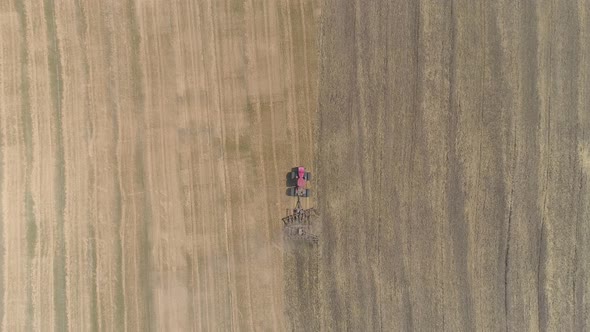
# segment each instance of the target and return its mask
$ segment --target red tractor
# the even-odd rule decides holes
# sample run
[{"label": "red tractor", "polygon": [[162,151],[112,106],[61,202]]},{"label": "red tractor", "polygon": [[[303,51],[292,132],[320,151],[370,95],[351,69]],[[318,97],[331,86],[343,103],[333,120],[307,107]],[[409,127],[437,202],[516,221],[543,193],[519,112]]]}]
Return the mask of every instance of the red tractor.
[{"label": "red tractor", "polygon": [[305,171],[304,167],[300,166],[293,169],[290,174],[291,185],[287,192],[289,196],[305,197],[309,197],[311,193],[309,189],[306,189],[306,185],[307,181],[311,181],[311,173]]},{"label": "red tractor", "polygon": [[293,240],[304,240],[316,244],[318,243],[318,237],[312,233],[312,214],[316,214],[314,208],[303,209],[300,199],[302,197],[310,197],[310,190],[306,188],[307,182],[311,180],[311,173],[307,172],[304,167],[300,166],[292,169],[292,171],[286,174],[287,190],[287,195],[297,197],[296,207],[292,210],[287,209],[287,215],[282,220],[284,224],[284,232],[285,236]]}]

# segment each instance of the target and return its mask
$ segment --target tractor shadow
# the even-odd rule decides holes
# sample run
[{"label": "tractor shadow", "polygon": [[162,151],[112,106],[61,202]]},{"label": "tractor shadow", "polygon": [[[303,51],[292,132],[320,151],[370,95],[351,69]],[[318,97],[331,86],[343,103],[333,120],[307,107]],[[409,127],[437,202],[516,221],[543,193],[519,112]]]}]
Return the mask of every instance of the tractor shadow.
[{"label": "tractor shadow", "polygon": [[292,174],[293,172],[297,172],[297,167],[293,167],[291,171],[286,173],[285,176],[285,184],[287,188],[286,187],[285,194],[288,196],[295,196],[294,193],[294,188],[297,184],[297,180],[296,178],[292,178]]},{"label": "tractor shadow", "polygon": [[285,174],[285,182],[287,187],[291,187],[296,186],[297,182],[297,180],[296,178],[292,178],[292,173],[297,173],[297,167],[295,167],[290,171]]}]

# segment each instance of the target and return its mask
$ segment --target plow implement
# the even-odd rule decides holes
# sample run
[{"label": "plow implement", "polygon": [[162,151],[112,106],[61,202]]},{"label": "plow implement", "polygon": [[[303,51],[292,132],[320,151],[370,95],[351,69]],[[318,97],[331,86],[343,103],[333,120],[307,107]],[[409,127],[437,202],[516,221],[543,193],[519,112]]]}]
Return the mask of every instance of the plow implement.
[{"label": "plow implement", "polygon": [[302,209],[300,199],[298,198],[296,206],[290,214],[288,210],[288,215],[282,219],[284,226],[284,233],[286,237],[295,240],[302,240],[316,244],[318,243],[318,237],[311,233],[312,220],[312,216],[318,215],[317,214],[314,208]]},{"label": "plow implement", "polygon": [[290,239],[295,240],[299,240],[309,242],[315,244],[317,244],[319,239],[316,235],[310,233],[306,230],[304,228],[292,227],[286,227],[285,230],[285,236]]},{"label": "plow implement", "polygon": [[311,224],[311,220],[312,214],[316,215],[315,208],[306,209],[302,209],[301,204],[298,198],[296,207],[292,211],[289,215],[289,209],[288,211],[288,215],[282,219],[285,226],[297,224]]}]

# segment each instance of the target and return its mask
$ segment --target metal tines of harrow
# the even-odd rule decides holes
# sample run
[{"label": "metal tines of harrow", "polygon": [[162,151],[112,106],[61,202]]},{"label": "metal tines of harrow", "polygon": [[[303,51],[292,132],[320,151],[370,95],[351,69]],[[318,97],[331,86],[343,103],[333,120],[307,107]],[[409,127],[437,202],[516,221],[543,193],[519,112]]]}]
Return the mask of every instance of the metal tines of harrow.
[{"label": "metal tines of harrow", "polygon": [[316,244],[318,243],[318,236],[315,235],[307,231],[306,228],[310,228],[307,226],[291,225],[293,226],[285,226],[284,230],[285,232],[285,236],[293,240],[301,240],[309,242]]},{"label": "metal tines of harrow", "polygon": [[316,211],[312,208],[304,210],[302,209],[296,209],[293,214],[287,216],[281,219],[283,220],[285,226],[287,226],[293,224],[309,224],[311,221],[311,215]]}]

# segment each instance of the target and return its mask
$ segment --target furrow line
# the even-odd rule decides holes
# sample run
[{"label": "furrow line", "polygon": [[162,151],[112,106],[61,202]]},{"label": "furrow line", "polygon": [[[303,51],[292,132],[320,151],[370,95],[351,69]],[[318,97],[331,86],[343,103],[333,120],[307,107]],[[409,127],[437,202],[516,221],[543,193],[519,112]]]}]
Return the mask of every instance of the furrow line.
[{"label": "furrow line", "polygon": [[[260,177],[262,184],[263,202],[268,202],[267,182],[266,169],[264,161],[264,137],[261,128],[259,128],[258,133],[260,150],[259,155],[259,163],[262,175]],[[251,21],[250,30],[251,28],[250,35],[253,39],[252,41],[253,47],[253,64],[258,64],[257,46],[258,41],[256,29],[256,19],[255,8],[253,2],[255,0],[248,0],[247,5],[245,8],[250,10]],[[256,97],[255,103],[256,109],[257,125],[262,127],[262,115],[260,97],[260,88],[258,82],[258,74],[253,80],[252,86],[254,87],[254,93]],[[252,307],[252,302],[251,281],[248,282],[249,301],[250,309],[249,307],[250,321],[254,330],[254,317]],[[269,211],[268,204],[264,204],[264,214],[268,219],[270,214]],[[267,227],[265,227],[267,238],[270,238],[270,230],[267,222]],[[250,256],[247,254],[248,267],[252,266],[250,263]],[[248,241],[244,245],[248,248]],[[249,268],[248,269],[248,274],[250,273]]]},{"label": "furrow line", "polygon": [[[207,24],[202,22],[205,18],[198,3],[196,7],[197,27],[197,31],[200,31],[197,35],[200,46],[200,62],[202,72],[200,86],[202,87],[206,86],[209,79],[209,72],[205,65],[206,54],[204,38],[205,31],[203,25]],[[215,317],[214,308],[211,308],[212,299],[210,295],[210,290],[213,285],[210,268],[206,264],[208,260],[203,260],[204,265],[205,283],[205,290],[202,295],[205,299],[206,329],[213,329],[213,324],[211,317]],[[209,174],[214,174],[214,167],[211,155],[213,150],[212,146],[211,117],[210,115],[211,99],[208,93],[205,97],[206,102],[205,111],[207,134],[207,154],[209,157],[207,164]],[[208,258],[212,257],[211,250],[211,242],[206,231],[205,221],[209,218],[201,214],[201,229],[205,247],[203,250]],[[211,195],[208,197],[212,200],[216,199],[213,184],[209,184]],[[217,216],[215,207],[212,208],[215,221]]]},{"label": "furrow line", "polygon": [[[273,93],[272,66],[272,60],[274,56],[270,50],[272,50],[270,39],[270,24],[268,20],[269,15],[268,2],[263,0],[263,11],[265,35],[265,39],[268,52],[266,56],[267,77],[269,86],[269,105],[271,128],[271,142],[274,171],[274,182],[279,183],[279,174],[277,162],[276,141],[275,116],[275,111]],[[277,319],[276,307],[279,305],[276,303],[277,297],[275,296],[276,288],[276,278],[273,276],[270,293],[273,304],[271,310],[273,317],[273,330],[279,330]],[[275,214],[270,213],[268,222],[269,224],[269,230],[268,245],[273,246],[272,233],[272,228],[273,220],[272,216]],[[279,186],[275,186],[276,190],[276,198],[281,197],[281,191]],[[267,205],[272,203],[267,201]],[[271,260],[270,264],[275,264]]]},{"label": "furrow line", "polygon": [[65,158],[64,154],[62,101],[63,89],[61,54],[57,31],[54,0],[44,0],[44,14],[47,31],[48,50],[48,61],[53,114],[55,142],[55,155],[56,159],[54,185],[54,192],[56,201],[55,246],[53,262],[54,287],[53,294],[53,299],[55,318],[54,326],[55,330],[62,331],[68,330],[67,299],[66,291],[67,283],[65,235],[64,228],[66,200]]},{"label": "furrow line", "polygon": [[[191,282],[192,286],[191,291],[193,298],[191,299],[193,307],[193,330],[204,330],[201,322],[202,315],[201,302],[196,300],[196,317],[194,312],[196,296],[195,291],[196,287],[196,294],[200,296],[200,287],[201,283],[200,278],[199,267],[195,247],[195,235],[196,229],[195,224],[197,220],[195,217],[195,205],[197,198],[195,195],[193,174],[194,170],[194,155],[191,147],[189,154],[190,158],[189,160],[190,170],[189,168],[190,194],[191,199],[190,203],[191,219],[191,241],[190,245],[191,253],[191,259],[196,260],[196,264],[191,261]],[[189,26],[188,31],[190,42],[190,54],[191,72],[195,74],[197,67],[195,64],[195,54],[197,54],[194,43],[195,39],[194,28],[194,22],[190,16],[188,16],[187,21]],[[188,4],[189,8],[186,12],[190,15],[195,10],[191,7],[193,3],[189,1]],[[201,145],[202,143],[198,134],[197,137],[197,145],[201,150]],[[187,118],[187,124],[191,123],[188,116],[188,106],[185,115]],[[198,174],[201,174],[201,168],[200,163],[197,163],[199,169]],[[196,98],[195,103],[199,104],[200,98]],[[198,86],[198,82],[195,81],[193,85]],[[195,327],[195,319],[199,323]],[[196,276],[196,283],[195,280],[195,274]]]},{"label": "furrow line", "polygon": [[301,16],[302,23],[303,45],[304,74],[305,80],[304,88],[304,92],[306,103],[306,114],[308,130],[309,150],[311,154],[314,151],[313,144],[313,129],[310,96],[309,97],[310,91],[309,68],[308,61],[307,28],[305,12],[305,8],[303,0],[299,0]]}]

